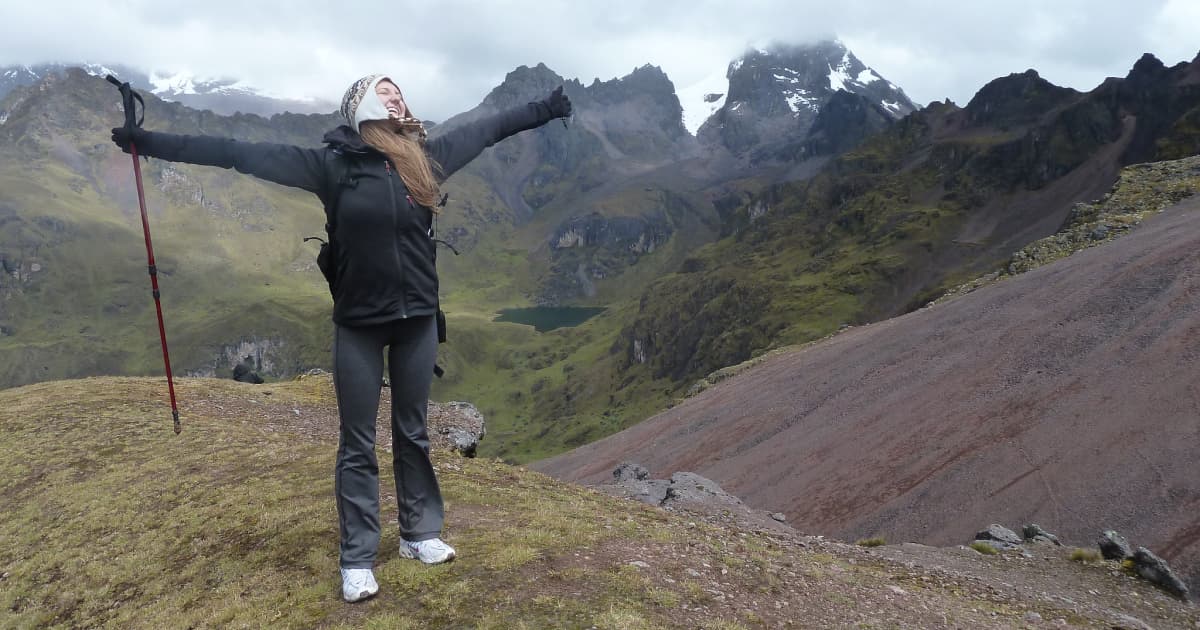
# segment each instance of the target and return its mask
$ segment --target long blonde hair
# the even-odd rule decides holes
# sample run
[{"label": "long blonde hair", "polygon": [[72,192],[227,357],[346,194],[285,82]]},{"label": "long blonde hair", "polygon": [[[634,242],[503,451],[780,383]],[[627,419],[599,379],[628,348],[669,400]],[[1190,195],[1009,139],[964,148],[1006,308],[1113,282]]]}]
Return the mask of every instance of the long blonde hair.
[{"label": "long blonde hair", "polygon": [[438,212],[436,206],[440,190],[435,173],[441,171],[440,165],[428,157],[419,141],[407,134],[397,133],[394,122],[379,120],[363,121],[360,126],[360,135],[364,142],[383,153],[391,163],[415,201]]}]

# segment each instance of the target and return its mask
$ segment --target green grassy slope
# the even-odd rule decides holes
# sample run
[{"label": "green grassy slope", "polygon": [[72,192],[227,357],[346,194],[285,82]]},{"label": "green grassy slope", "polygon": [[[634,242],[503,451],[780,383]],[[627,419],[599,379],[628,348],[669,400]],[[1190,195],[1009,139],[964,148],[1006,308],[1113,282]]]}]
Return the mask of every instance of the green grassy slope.
[{"label": "green grassy slope", "polygon": [[[1072,203],[1107,187],[1122,151],[1184,152],[1194,144],[1195,89],[1168,85],[1144,100],[1115,80],[1091,96],[1068,92],[1047,111],[1004,82],[998,80],[975,110],[940,104],[924,109],[797,181],[774,182],[767,173],[726,173],[720,182],[697,161],[664,164],[675,145],[657,147],[644,162],[614,156],[598,134],[600,118],[567,129],[554,125],[495,148],[450,180],[451,202],[438,222],[439,236],[459,245],[463,255],[440,251],[442,297],[451,322],[450,342],[440,349],[449,375],[435,384],[435,396],[474,401],[487,415],[497,438],[482,445],[484,454],[528,462],[624,428],[665,407],[706,374],[784,345],[820,338],[844,325],[876,320],[916,307],[1000,263],[1029,240],[1050,233]],[[7,385],[94,374],[153,374],[162,369],[129,161],[107,142],[108,128],[119,121],[115,90],[99,79],[78,75],[5,100],[10,117],[0,130],[0,224],[0,381]],[[329,364],[329,299],[304,236],[322,234],[323,215],[315,198],[232,172],[151,161],[143,165],[162,283],[164,311],[176,372],[226,375],[246,346],[267,355],[277,376]],[[313,145],[334,117],[221,117],[150,99],[149,128]],[[549,244],[563,224],[590,213],[613,222],[643,219],[670,232],[670,238],[647,252],[620,241],[558,250]],[[576,329],[547,332],[490,321],[498,309],[536,305],[551,297],[552,302],[606,306],[606,312]],[[972,119],[976,111],[1002,112],[1016,108],[996,124]],[[1133,128],[1131,112],[1156,124]],[[570,283],[585,275],[590,295]]]},{"label": "green grassy slope", "polygon": [[[11,149],[0,155],[0,257],[7,272],[0,277],[0,380],[7,385],[100,374],[161,374],[161,360],[130,161],[107,142],[108,128],[120,122],[115,90],[99,79],[76,74],[5,102],[11,116],[0,129],[0,141]],[[273,365],[266,376],[329,366],[329,298],[313,262],[317,246],[301,242],[303,236],[322,234],[323,214],[315,197],[229,171],[149,160],[141,163],[159,271],[164,316],[175,372],[229,375],[238,345],[255,345]],[[575,211],[570,202],[557,203],[525,227],[477,170],[467,169],[450,181],[451,203],[438,223],[439,235],[458,244],[463,256],[440,250],[444,303],[451,316],[451,344],[442,348],[451,373],[441,390],[449,397],[478,401],[513,442],[520,442],[524,422],[559,405],[557,399],[535,403],[538,388],[553,389],[563,381],[559,360],[580,344],[561,334],[544,337],[520,327],[490,324],[498,308],[529,305],[551,264],[544,244],[555,223]],[[313,145],[333,120],[326,117],[219,117],[149,98],[147,128]],[[706,238],[704,229],[688,225],[683,207],[673,215],[685,237],[643,257],[629,272],[600,282],[600,303],[630,295],[642,283],[677,263],[691,242]],[[595,195],[592,203],[614,217],[655,211],[661,196],[638,187],[639,194],[629,197],[621,190]],[[594,349],[574,359],[579,376],[589,372]]]},{"label": "green grassy slope", "polygon": [[[179,386],[185,429],[178,438],[169,433],[159,380],[106,378],[34,385],[0,393],[0,424],[6,437],[0,446],[1,492],[6,506],[0,555],[5,587],[0,598],[0,625],[152,627],[225,626],[313,627],[344,624],[349,627],[425,627],[469,624],[497,628],[579,625],[612,612],[647,622],[667,619],[656,607],[660,598],[683,602],[688,595],[657,589],[635,594],[621,587],[621,566],[572,567],[574,555],[631,537],[664,544],[682,540],[683,528],[664,514],[630,505],[614,510],[615,501],[520,469],[438,453],[436,458],[448,506],[447,538],[460,547],[465,558],[451,565],[432,568],[398,558],[396,527],[386,527],[377,571],[384,594],[362,607],[345,607],[338,598],[336,521],[330,473],[337,436],[318,439],[278,425],[296,410],[330,430],[331,385],[327,379],[310,379],[261,389],[226,381],[184,379]],[[380,461],[385,498],[391,496],[390,455]],[[535,587],[520,592],[497,586],[533,580]],[[383,521],[395,522],[396,506],[385,499]]]},{"label": "green grassy slope", "polygon": [[[883,560],[860,547],[744,531],[613,498],[493,461],[469,460],[439,450],[433,453],[447,505],[446,537],[461,553],[452,564],[430,567],[398,558],[390,454],[380,452],[383,536],[376,572],[382,593],[365,603],[347,606],[339,598],[336,519],[331,472],[337,443],[331,382],[324,376],[264,386],[209,379],[182,379],[179,384],[184,433],[173,436],[161,378],[98,378],[44,383],[0,391],[0,589],[0,628],[171,627],[373,628],[743,628],[893,623],[919,628],[937,622],[984,628],[1013,627],[1028,610],[1086,627],[1105,627],[1107,609],[1067,609],[1051,600],[1006,595],[977,578],[936,575]],[[1136,592],[1146,611],[1172,623],[1185,619],[1187,612],[1144,586]],[[989,571],[1012,571],[1014,564],[996,562]],[[1107,594],[1122,588],[1095,582]]]},{"label": "green grassy slope", "polygon": [[[52,378],[105,373],[146,374],[162,370],[131,160],[107,143],[107,129],[120,121],[97,111],[96,103],[116,99],[99,79],[78,76],[46,85],[36,108],[16,108],[0,132],[9,148],[0,159],[0,215],[6,226],[0,237],[0,255],[8,272],[0,281],[0,323],[7,332],[0,336],[0,383],[17,384]],[[229,371],[218,358],[223,347],[256,340],[283,341],[271,354],[281,373],[326,362],[328,325],[315,316],[329,311],[327,292],[314,266],[315,247],[301,243],[301,235],[322,234],[323,214],[315,197],[218,169],[170,164],[156,160],[141,163],[167,329],[177,371]],[[187,132],[233,133],[260,140],[271,126],[258,117],[218,117],[150,99],[152,128],[172,127]],[[302,137],[321,124],[321,117],[296,117],[295,134]],[[287,117],[276,118],[276,129],[288,129]]]}]

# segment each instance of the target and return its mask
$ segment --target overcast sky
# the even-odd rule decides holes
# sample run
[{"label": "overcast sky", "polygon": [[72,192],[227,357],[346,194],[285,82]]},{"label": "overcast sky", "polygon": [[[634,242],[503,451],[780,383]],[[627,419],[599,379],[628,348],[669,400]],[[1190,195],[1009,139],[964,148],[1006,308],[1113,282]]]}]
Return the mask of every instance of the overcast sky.
[{"label": "overcast sky", "polygon": [[426,119],[441,120],[474,106],[515,67],[543,62],[562,76],[589,82],[620,77],[647,63],[662,67],[679,90],[720,71],[748,47],[839,37],[863,62],[903,89],[919,105],[948,98],[963,106],[990,79],[1034,68],[1053,83],[1087,91],[1109,76],[1124,76],[1143,52],[1151,52],[1169,65],[1193,59],[1200,50],[1200,0],[720,0],[571,1],[559,0],[362,0],[205,0],[187,3],[165,0],[2,1],[0,9],[0,66],[51,61],[117,63],[153,70],[237,78],[282,97],[318,97],[335,103],[354,78],[382,71],[397,77],[413,110]]}]

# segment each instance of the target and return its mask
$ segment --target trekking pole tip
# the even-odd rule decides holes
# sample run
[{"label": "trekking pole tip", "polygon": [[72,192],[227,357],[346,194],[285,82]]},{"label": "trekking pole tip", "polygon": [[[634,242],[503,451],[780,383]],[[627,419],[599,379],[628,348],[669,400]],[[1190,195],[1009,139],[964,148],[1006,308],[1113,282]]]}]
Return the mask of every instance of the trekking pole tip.
[{"label": "trekking pole tip", "polygon": [[174,424],[174,433],[178,436],[181,432],[181,426],[178,409],[173,409],[172,412]]}]

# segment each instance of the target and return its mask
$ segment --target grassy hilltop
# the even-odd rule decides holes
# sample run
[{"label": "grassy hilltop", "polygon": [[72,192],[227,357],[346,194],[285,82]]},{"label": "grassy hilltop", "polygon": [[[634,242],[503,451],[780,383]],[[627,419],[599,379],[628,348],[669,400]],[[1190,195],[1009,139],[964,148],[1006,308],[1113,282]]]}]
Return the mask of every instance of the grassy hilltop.
[{"label": "grassy hilltop", "polygon": [[383,589],[378,597],[359,605],[342,604],[338,592],[336,519],[331,474],[337,437],[329,378],[315,377],[260,387],[213,379],[183,379],[178,386],[184,433],[173,436],[161,378],[98,378],[37,384],[0,392],[0,494],[6,513],[0,521],[0,628],[65,627],[580,628],[933,627],[1016,627],[1028,619],[1064,620],[1081,627],[1110,627],[1118,611],[1162,627],[1190,627],[1197,611],[1131,578],[1110,576],[1107,568],[1069,562],[1064,554],[1031,563],[952,550],[929,565],[930,550],[898,559],[887,557],[906,548],[884,547],[889,553],[804,536],[762,533],[620,500],[498,462],[434,453],[449,511],[445,536],[462,554],[454,563],[430,568],[398,557],[389,453],[381,453],[384,534],[376,570]]}]

